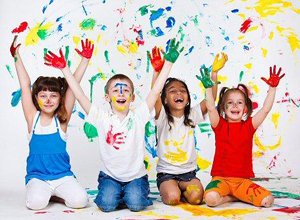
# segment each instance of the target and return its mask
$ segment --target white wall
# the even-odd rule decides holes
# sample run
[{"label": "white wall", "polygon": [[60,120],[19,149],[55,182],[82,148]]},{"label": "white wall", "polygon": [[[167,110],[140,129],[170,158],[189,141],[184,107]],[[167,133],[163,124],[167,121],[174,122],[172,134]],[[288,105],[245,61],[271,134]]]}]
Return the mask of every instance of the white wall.
[{"label": "white wall", "polygon": [[[300,1],[286,1],[284,5],[280,3],[272,4],[265,1],[195,1],[191,0],[179,1],[115,1],[109,0],[95,1],[36,1],[32,0],[20,1],[4,1],[0,0],[0,92],[1,121],[0,188],[23,188],[28,150],[26,132],[26,126],[20,102],[14,108],[11,104],[12,93],[19,88],[14,62],[9,53],[9,48],[14,35],[10,32],[22,22],[27,21],[30,27],[19,35],[19,40],[22,44],[20,52],[28,72],[33,82],[40,75],[60,76],[60,71],[43,65],[43,53],[44,48],[57,52],[60,47],[70,46],[71,70],[75,69],[80,59],[73,48],[79,47],[78,39],[88,37],[95,42],[96,50],[81,84],[87,94],[91,93],[88,79],[100,72],[108,78],[114,73],[124,73],[131,77],[135,84],[137,93],[137,105],[149,90],[153,69],[147,70],[146,52],[156,45],[165,48],[167,40],[174,37],[181,40],[185,49],[172,70],[171,76],[183,79],[187,82],[195,104],[204,98],[204,91],[196,77],[202,64],[211,65],[216,54],[221,51],[228,54],[229,60],[219,75],[221,86],[235,86],[240,82],[249,86],[253,93],[252,99],[261,107],[267,91],[267,86],[260,78],[269,74],[269,66],[274,65],[281,66],[286,74],[279,85],[274,106],[268,117],[256,133],[261,145],[255,142],[253,151],[255,171],[258,177],[279,177],[283,176],[300,177],[298,157],[300,152],[298,135],[300,95],[299,90],[300,46],[299,11]],[[83,121],[77,114],[83,110],[77,105],[70,124],[68,147],[74,172],[86,187],[97,187],[96,181],[99,169],[99,151],[96,140],[91,141],[86,138],[82,127]],[[198,128],[196,132],[199,154],[202,160],[199,165],[205,173],[211,171],[208,165],[212,160],[214,151],[212,131],[202,132]],[[103,86],[107,80],[99,79],[94,84],[93,103],[103,103]],[[83,20],[90,18],[95,20],[93,29],[84,30],[80,25]],[[137,46],[136,41],[137,34],[133,28],[142,30],[144,45]],[[150,165],[149,172],[152,179],[155,175],[155,160],[148,154]],[[252,22],[246,32],[242,33],[240,29],[244,21],[250,18]],[[155,15],[154,10],[163,9],[163,14],[153,21],[151,26],[150,17]],[[45,28],[47,36],[42,39],[36,35],[36,30]],[[154,36],[151,30],[159,26],[163,32],[162,36]],[[165,27],[169,17],[174,17],[175,24],[172,28]],[[148,5],[148,13],[142,15],[138,8]],[[108,50],[109,62],[105,61],[104,50]],[[35,43],[31,42],[36,36]],[[26,38],[30,43],[26,45]]]}]

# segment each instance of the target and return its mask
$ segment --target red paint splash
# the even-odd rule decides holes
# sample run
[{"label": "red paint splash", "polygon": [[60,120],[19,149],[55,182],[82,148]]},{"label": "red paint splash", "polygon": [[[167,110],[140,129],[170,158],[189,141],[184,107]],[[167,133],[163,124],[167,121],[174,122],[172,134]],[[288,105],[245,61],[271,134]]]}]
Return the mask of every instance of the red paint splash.
[{"label": "red paint splash", "polygon": [[287,213],[289,214],[296,213],[300,212],[300,207],[283,207],[285,208],[273,209],[273,211],[277,211]]},{"label": "red paint splash", "polygon": [[26,30],[28,26],[28,24],[25,20],[25,22],[23,22],[17,27],[12,30],[12,33],[20,33]]},{"label": "red paint splash", "polygon": [[252,104],[252,109],[254,110],[258,108],[258,103],[253,101]]},{"label": "red paint splash", "polygon": [[38,211],[33,214],[45,214],[49,212],[46,211]]},{"label": "red paint splash", "polygon": [[248,30],[251,25],[252,21],[251,18],[248,18],[248,19],[244,21],[240,29],[240,32],[244,33]]},{"label": "red paint splash", "polygon": [[65,210],[62,212],[70,214],[71,213],[75,213],[75,211],[71,210]]}]

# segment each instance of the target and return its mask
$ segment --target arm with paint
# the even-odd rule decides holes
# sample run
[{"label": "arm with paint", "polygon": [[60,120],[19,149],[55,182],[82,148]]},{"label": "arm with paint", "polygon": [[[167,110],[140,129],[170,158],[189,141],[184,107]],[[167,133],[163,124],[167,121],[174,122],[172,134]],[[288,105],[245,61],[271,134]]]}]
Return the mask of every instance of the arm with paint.
[{"label": "arm with paint", "polygon": [[[82,75],[80,78],[80,71],[76,73],[74,73],[74,75],[79,78],[76,79],[72,74],[69,68],[66,64],[66,61],[63,54],[61,49],[59,50],[60,56],[55,55],[55,54],[50,51],[45,55],[45,65],[52,66],[61,70],[64,75],[69,86],[75,97],[78,101],[86,113],[88,114],[90,109],[91,104],[87,96],[86,96],[81,88],[77,79],[81,79]],[[80,68],[78,69],[85,70],[83,63],[82,65],[84,67],[78,67]],[[84,63],[85,61],[82,62]]]},{"label": "arm with paint", "polygon": [[276,65],[274,65],[272,70],[272,67],[270,67],[270,75],[269,79],[262,77],[260,78],[264,81],[269,85],[269,88],[268,93],[263,104],[263,107],[253,116],[252,121],[253,126],[255,129],[259,127],[259,126],[264,120],[272,108],[275,98],[276,92],[276,88],[278,85],[282,77],[284,77],[285,74],[280,75],[281,71],[281,66],[279,69],[277,73],[276,72]]},{"label": "arm with paint", "polygon": [[[161,56],[161,52],[160,49],[155,46],[152,50],[152,57],[149,51],[147,51],[147,55],[149,58],[151,62],[151,64],[153,68],[153,76],[151,84],[151,88],[152,88],[160,73],[164,65],[165,61],[165,59]],[[155,107],[155,118],[157,119],[159,116],[161,110],[162,104],[160,97],[158,97],[155,104],[154,109]]]},{"label": "arm with paint", "polygon": [[31,92],[31,81],[29,76],[24,65],[19,52],[19,48],[21,44],[17,44],[17,36],[15,36],[13,41],[10,47],[10,52],[14,60],[16,70],[19,82],[22,92],[21,100],[22,102],[22,106],[24,114],[27,124],[28,128],[28,132],[30,132],[35,114],[37,110],[33,102]]},{"label": "arm with paint", "polygon": [[167,79],[173,65],[176,61],[183,50],[183,46],[179,51],[179,42],[176,42],[174,38],[170,41],[170,45],[167,53],[164,53],[164,55],[165,61],[161,71],[154,83],[151,90],[148,95],[146,99],[147,104],[150,111],[150,113],[153,109],[162,89]]}]

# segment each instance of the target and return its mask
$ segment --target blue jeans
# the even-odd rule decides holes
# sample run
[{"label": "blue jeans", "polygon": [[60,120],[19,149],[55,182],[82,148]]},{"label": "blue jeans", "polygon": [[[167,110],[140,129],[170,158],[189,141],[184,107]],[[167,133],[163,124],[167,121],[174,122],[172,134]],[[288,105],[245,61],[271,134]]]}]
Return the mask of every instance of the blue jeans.
[{"label": "blue jeans", "polygon": [[148,197],[150,191],[148,179],[147,175],[137,179],[135,179],[129,182],[122,182],[118,181],[107,175],[104,172],[100,171],[98,178],[98,193],[94,201],[96,204],[102,211],[107,212],[114,211],[120,205],[124,204],[132,211],[140,211],[144,209],[148,206],[153,204],[151,200]]}]

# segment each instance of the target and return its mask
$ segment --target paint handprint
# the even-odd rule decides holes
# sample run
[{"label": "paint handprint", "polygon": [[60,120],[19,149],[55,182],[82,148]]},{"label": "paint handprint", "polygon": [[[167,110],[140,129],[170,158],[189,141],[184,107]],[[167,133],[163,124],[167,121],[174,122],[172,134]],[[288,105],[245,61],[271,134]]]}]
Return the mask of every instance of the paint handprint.
[{"label": "paint handprint", "polygon": [[10,47],[10,52],[13,58],[14,56],[15,58],[16,52],[21,44],[20,43],[17,45],[16,46],[17,36],[18,38],[17,34],[14,38],[14,39]]},{"label": "paint handprint", "polygon": [[208,68],[204,65],[203,64],[200,68],[200,70],[201,76],[197,75],[196,76],[197,79],[200,80],[205,88],[209,88],[213,87],[215,83],[211,80],[210,73],[210,69]]},{"label": "paint handprint", "polygon": [[86,39],[85,42],[85,44],[83,40],[81,40],[82,51],[80,51],[80,50],[76,48],[75,50],[79,55],[88,59],[90,59],[92,56],[94,48],[94,45],[90,40]]},{"label": "paint handprint", "polygon": [[160,49],[155,46],[152,50],[152,57],[149,51],[147,51],[147,54],[151,62],[152,66],[156,72],[160,72],[164,64],[165,60],[165,59],[161,57]]},{"label": "paint handprint", "polygon": [[170,43],[167,53],[164,53],[164,56],[165,60],[166,60],[172,63],[175,63],[180,54],[184,49],[184,47],[182,47],[179,51],[179,42],[176,43],[175,39],[172,39],[170,42]]},{"label": "paint handprint", "polygon": [[264,189],[258,185],[254,183],[252,183],[248,188],[246,192],[247,195],[249,195],[249,190],[252,189],[253,191],[254,196],[257,197],[257,193],[260,194],[263,192],[259,191]]},{"label": "paint handprint", "polygon": [[110,144],[111,145],[116,149],[119,150],[119,147],[115,145],[123,144],[125,143],[125,141],[126,135],[125,137],[124,132],[121,132],[113,134],[112,131],[112,126],[111,126],[109,131],[108,132],[106,136],[106,143]]},{"label": "paint handprint", "polygon": [[62,69],[66,67],[66,61],[63,54],[62,49],[59,50],[60,56],[61,57],[59,57],[50,51],[49,50],[47,54],[46,54],[44,58],[46,62],[44,64],[46,65],[56,67],[54,68]]},{"label": "paint handprint", "polygon": [[272,67],[270,67],[270,78],[268,79],[264,78],[266,77],[261,77],[262,80],[266,82],[266,83],[272,87],[277,87],[282,77],[283,78],[285,75],[285,73],[281,75],[280,74],[281,70],[281,66],[279,69],[277,73],[276,72],[276,65],[274,65],[272,70]]},{"label": "paint handprint", "polygon": [[219,54],[217,54],[215,58],[212,66],[212,70],[213,72],[217,72],[224,67],[225,63],[227,62],[228,58],[227,54],[226,54],[222,52],[221,55],[220,59],[219,56]]}]

